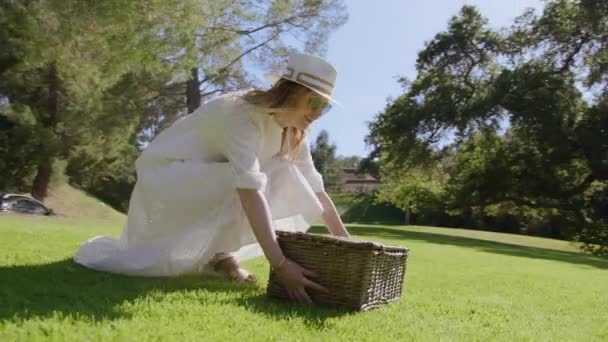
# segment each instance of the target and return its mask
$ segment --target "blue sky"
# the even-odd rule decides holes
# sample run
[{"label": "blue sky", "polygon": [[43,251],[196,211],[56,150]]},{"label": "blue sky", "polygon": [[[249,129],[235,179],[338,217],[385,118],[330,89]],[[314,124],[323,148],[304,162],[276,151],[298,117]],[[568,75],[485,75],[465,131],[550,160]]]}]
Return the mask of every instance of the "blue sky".
[{"label": "blue sky", "polygon": [[424,43],[432,39],[435,34],[446,29],[449,19],[458,13],[463,4],[475,5],[489,21],[490,26],[498,28],[510,25],[514,19],[530,6],[540,11],[545,3],[540,0],[430,0],[423,1],[404,0],[345,0],[349,13],[349,21],[334,33],[330,39],[326,59],[338,69],[338,78],[334,94],[344,107],[335,107],[328,114],[317,121],[313,126],[310,138],[312,142],[322,129],[328,130],[330,138],[337,146],[337,155],[367,155],[364,138],[368,131],[366,124],[377,113],[383,109],[389,96],[396,97],[402,92],[396,80],[396,76],[405,76],[411,79],[415,78],[415,62],[418,51],[424,47]]}]

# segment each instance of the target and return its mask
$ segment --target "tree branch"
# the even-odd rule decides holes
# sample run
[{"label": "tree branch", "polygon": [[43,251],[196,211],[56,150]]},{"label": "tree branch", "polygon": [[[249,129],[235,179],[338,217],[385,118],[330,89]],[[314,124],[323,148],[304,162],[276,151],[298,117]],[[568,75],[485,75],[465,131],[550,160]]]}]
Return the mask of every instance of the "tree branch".
[{"label": "tree branch", "polygon": [[206,77],[199,82],[199,86],[206,82],[212,81],[213,80],[220,76],[232,66],[236,63],[246,55],[257,49],[278,37],[281,32],[279,31],[263,42],[255,46],[250,48],[242,53],[228,64],[220,69],[214,74]]},{"label": "tree branch", "polygon": [[568,55],[562,66],[556,73],[556,74],[560,74],[568,70],[574,61],[574,59],[578,53],[582,50],[583,46],[588,42],[590,37],[588,33],[585,33],[580,39],[579,43],[575,46],[574,50],[569,54]]},{"label": "tree branch", "polygon": [[215,93],[222,92],[223,92],[227,89],[222,88],[220,89],[216,89],[212,91],[206,92],[201,94],[202,99],[203,98],[207,96],[211,95]]},{"label": "tree branch", "polygon": [[[225,27],[220,26],[218,27],[215,26],[203,28],[205,29],[226,31],[236,33],[242,36],[246,35],[248,36],[252,34],[263,30],[269,28],[275,28],[287,23],[293,26],[308,30],[309,28],[303,26],[298,24],[293,23],[294,19],[311,17],[311,14],[304,14],[302,15],[296,15],[280,20],[275,21],[252,29],[245,29]],[[200,39],[203,35],[197,35]]]}]

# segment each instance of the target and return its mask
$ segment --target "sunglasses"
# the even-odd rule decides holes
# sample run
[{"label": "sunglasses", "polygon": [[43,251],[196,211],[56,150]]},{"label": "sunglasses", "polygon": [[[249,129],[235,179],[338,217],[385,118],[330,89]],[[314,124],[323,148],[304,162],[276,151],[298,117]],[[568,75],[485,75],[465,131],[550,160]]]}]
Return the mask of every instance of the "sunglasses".
[{"label": "sunglasses", "polygon": [[328,101],[321,97],[318,96],[314,96],[309,98],[309,108],[314,111],[321,109],[321,115],[322,115],[326,113],[330,110],[332,106],[331,105]]}]

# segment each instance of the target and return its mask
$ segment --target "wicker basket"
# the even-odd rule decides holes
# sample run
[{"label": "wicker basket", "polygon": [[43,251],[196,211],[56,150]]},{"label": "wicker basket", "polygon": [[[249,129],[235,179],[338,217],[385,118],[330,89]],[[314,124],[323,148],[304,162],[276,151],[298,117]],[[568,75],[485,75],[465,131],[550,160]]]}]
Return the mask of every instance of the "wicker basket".
[{"label": "wicker basket", "polygon": [[[303,267],[316,272],[318,276],[317,282],[329,289],[329,294],[321,293],[311,289],[306,289],[314,303],[326,306],[339,307],[363,311],[383,305],[396,300],[401,297],[408,253],[408,248],[387,247],[373,242],[361,241],[313,234],[276,231],[277,236],[280,247],[286,256]],[[278,281],[278,277],[271,268],[267,290],[269,296],[277,298],[288,299],[288,294]]]}]

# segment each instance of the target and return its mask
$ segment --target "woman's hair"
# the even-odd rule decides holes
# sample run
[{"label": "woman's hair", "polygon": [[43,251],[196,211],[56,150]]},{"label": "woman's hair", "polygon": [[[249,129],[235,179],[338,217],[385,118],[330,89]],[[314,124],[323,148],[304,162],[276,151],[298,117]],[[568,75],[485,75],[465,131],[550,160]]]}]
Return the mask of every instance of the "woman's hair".
[{"label": "woman's hair", "polygon": [[[281,78],[269,90],[252,90],[244,94],[243,97],[248,103],[268,109],[284,107],[289,99],[293,96],[304,94],[310,90],[306,87],[295,82]],[[295,159],[301,144],[306,136],[306,132],[294,127],[287,127],[283,129],[280,151],[275,156],[289,155],[290,158]]]}]

